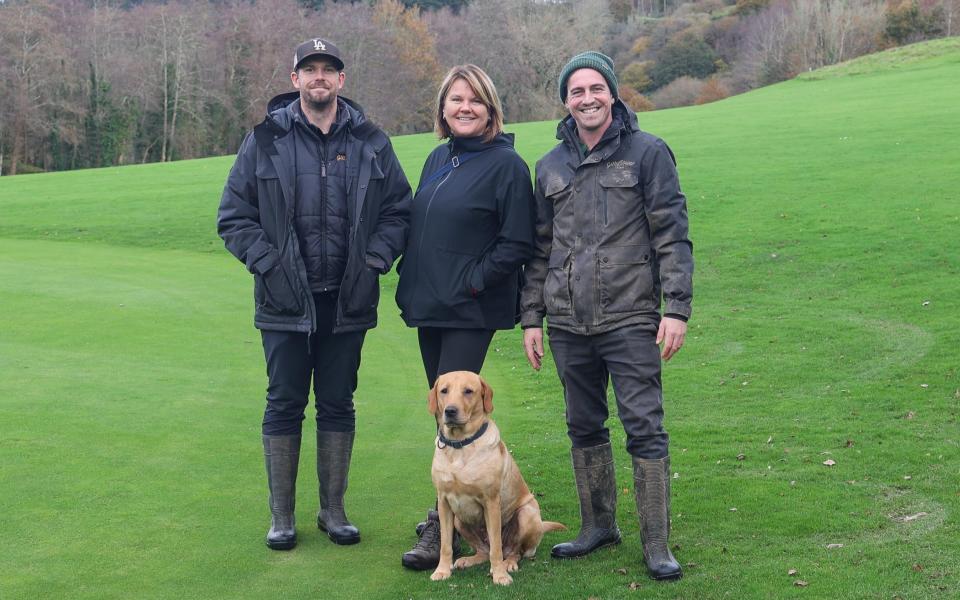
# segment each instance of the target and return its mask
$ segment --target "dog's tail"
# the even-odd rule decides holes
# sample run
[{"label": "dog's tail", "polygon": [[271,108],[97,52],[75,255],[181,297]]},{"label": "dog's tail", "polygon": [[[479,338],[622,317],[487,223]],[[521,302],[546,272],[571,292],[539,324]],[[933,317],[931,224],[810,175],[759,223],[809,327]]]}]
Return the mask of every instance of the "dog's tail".
[{"label": "dog's tail", "polygon": [[557,522],[547,521],[543,521],[541,528],[544,534],[553,531],[563,531],[567,530],[567,527],[561,523]]}]

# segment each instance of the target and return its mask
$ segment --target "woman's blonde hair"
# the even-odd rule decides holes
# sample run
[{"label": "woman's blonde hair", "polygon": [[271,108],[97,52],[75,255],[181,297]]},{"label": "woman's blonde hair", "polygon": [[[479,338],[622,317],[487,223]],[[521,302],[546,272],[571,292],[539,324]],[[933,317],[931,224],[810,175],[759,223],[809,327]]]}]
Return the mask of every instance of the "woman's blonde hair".
[{"label": "woman's blonde hair", "polygon": [[489,76],[479,67],[473,64],[466,64],[453,67],[445,76],[438,92],[435,115],[435,131],[440,139],[452,137],[452,131],[444,119],[443,112],[444,102],[453,84],[459,79],[464,80],[469,86],[477,97],[487,108],[489,115],[488,123],[484,131],[484,141],[488,142],[503,132],[503,112],[501,103],[495,87]]}]

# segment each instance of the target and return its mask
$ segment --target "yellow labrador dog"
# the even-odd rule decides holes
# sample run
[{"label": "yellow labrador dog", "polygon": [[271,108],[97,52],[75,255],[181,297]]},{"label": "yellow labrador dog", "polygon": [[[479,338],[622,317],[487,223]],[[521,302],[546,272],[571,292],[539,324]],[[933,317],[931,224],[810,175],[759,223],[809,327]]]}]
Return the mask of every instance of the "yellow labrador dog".
[{"label": "yellow labrador dog", "polygon": [[[479,375],[464,370],[440,375],[428,397],[428,409],[437,418],[438,434],[432,468],[432,478],[438,494],[438,509],[441,532],[440,562],[430,579],[437,581],[450,578],[452,568],[463,569],[489,561],[493,582],[508,586],[521,558],[532,557],[546,532],[566,529],[561,523],[542,521],[539,506],[523,479],[516,464],[501,439],[497,426],[488,416],[493,410],[493,391]],[[473,556],[463,557],[452,563],[452,541],[455,526],[476,552]]]}]

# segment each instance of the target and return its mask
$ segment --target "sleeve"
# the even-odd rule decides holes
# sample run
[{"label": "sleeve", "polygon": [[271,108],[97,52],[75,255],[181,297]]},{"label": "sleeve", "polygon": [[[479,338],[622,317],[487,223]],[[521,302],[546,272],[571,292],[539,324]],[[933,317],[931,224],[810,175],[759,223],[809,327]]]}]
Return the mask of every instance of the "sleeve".
[{"label": "sleeve", "polygon": [[665,313],[686,320],[691,316],[693,263],[692,244],[688,237],[688,223],[686,199],[681,191],[673,153],[663,141],[658,139],[644,157],[642,174],[643,196],[650,229],[651,245],[656,254],[659,266]]},{"label": "sleeve", "polygon": [[538,175],[534,191],[535,219],[535,229],[533,254],[525,266],[525,276],[526,282],[521,294],[521,328],[541,327],[546,311],[543,295],[543,290],[553,238],[553,203],[545,197],[542,183]]},{"label": "sleeve", "polygon": [[468,282],[471,294],[476,295],[510,276],[515,276],[519,269],[529,260],[533,253],[534,224],[535,214],[533,199],[533,189],[528,167],[518,155],[512,152],[505,160],[510,160],[510,165],[504,172],[505,176],[501,178],[496,191],[497,212],[499,220],[499,229],[493,244],[480,259]]},{"label": "sleeve", "polygon": [[389,140],[378,154],[379,165],[384,175],[381,192],[383,195],[379,205],[380,209],[367,246],[367,264],[377,265],[382,273],[388,272],[396,259],[405,247],[409,226],[412,197],[410,186]]},{"label": "sleeve", "polygon": [[251,273],[263,274],[270,270],[279,260],[278,251],[268,240],[261,225],[256,176],[257,149],[254,137],[251,131],[244,140],[229,174],[222,194],[217,217],[217,230],[227,249],[244,264]]}]

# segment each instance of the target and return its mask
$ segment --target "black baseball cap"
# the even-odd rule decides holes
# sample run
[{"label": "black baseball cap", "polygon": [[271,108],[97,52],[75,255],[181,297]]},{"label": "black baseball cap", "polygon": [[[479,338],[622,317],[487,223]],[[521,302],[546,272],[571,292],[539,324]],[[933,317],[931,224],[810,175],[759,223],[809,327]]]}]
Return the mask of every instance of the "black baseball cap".
[{"label": "black baseball cap", "polygon": [[332,43],[324,39],[318,38],[314,38],[304,42],[298,46],[295,53],[293,70],[296,71],[302,61],[311,56],[324,56],[331,59],[338,70],[343,70],[344,64],[341,58],[339,49]]}]

